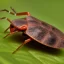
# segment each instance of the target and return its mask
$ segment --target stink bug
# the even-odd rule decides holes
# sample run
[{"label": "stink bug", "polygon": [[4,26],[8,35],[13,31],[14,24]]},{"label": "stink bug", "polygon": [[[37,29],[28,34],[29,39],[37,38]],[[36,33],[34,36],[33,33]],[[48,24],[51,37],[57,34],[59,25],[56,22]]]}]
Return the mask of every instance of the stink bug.
[{"label": "stink bug", "polygon": [[8,18],[4,17],[0,18],[0,20],[5,19],[9,21],[10,22],[10,26],[5,30],[5,32],[9,29],[10,29],[10,33],[5,36],[4,38],[8,36],[9,35],[13,34],[18,31],[18,32],[22,32],[23,30],[24,34],[26,34],[29,38],[28,39],[24,41],[25,42],[21,44],[13,53],[14,53],[21,47],[25,44],[33,40],[37,41],[37,42],[47,46],[49,47],[56,48],[56,49],[63,48],[64,46],[64,34],[58,29],[51,25],[47,24],[47,23],[36,18],[32,16],[31,16],[29,12],[24,12],[16,13],[16,11],[12,8],[11,8],[13,12],[11,12],[5,9],[1,10],[0,12],[4,12],[2,11],[8,12],[13,15],[19,16],[24,15],[28,15],[24,18],[22,18],[11,20]]}]

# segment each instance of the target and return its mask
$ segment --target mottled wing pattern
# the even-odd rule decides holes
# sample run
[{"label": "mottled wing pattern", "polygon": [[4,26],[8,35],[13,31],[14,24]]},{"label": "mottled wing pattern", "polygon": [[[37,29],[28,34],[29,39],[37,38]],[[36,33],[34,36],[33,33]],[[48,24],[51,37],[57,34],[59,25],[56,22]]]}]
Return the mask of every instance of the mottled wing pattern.
[{"label": "mottled wing pattern", "polygon": [[50,25],[35,18],[31,16],[29,16],[27,17],[28,23],[28,27],[26,31],[26,34],[38,42],[44,45],[54,48],[60,48],[61,46],[59,45],[63,45],[61,43],[62,38],[64,35],[61,31]]}]

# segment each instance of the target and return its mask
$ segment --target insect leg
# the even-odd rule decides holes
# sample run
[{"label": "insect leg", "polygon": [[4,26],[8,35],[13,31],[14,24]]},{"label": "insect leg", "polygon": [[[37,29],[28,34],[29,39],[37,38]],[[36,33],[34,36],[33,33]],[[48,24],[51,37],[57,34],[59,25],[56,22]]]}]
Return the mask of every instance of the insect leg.
[{"label": "insect leg", "polygon": [[3,32],[5,33],[10,27],[9,27]]},{"label": "insect leg", "polygon": [[11,7],[10,7],[13,12],[16,13],[16,11]]},{"label": "insect leg", "polygon": [[11,32],[2,38],[6,38],[6,37],[15,33],[19,31],[14,31],[16,32]]},{"label": "insect leg", "polygon": [[14,12],[11,12],[6,9],[2,9],[4,10],[0,10],[0,12],[4,12],[3,11],[10,13],[10,14],[14,15]]},{"label": "insect leg", "polygon": [[3,12],[4,11],[9,13],[13,15],[15,15],[13,14],[17,12],[11,7],[10,7],[13,12],[11,12],[6,9],[0,10],[0,12]]},{"label": "insect leg", "polygon": [[19,12],[21,13],[16,13],[15,16],[27,15],[30,16],[30,13],[28,12]]},{"label": "insect leg", "polygon": [[30,13],[28,12],[24,12],[16,13],[14,9],[12,7],[11,9],[15,12],[11,12],[6,9],[0,10],[0,12],[3,12],[4,11],[16,16],[26,15],[30,16]]},{"label": "insect leg", "polygon": [[21,44],[12,54],[13,54],[17,51],[23,46],[32,40],[30,37],[29,39],[25,40],[24,43]]},{"label": "insect leg", "polygon": [[16,32],[11,32],[13,33],[10,33],[3,37],[4,38],[5,38],[10,35]]},{"label": "insect leg", "polygon": [[10,19],[6,17],[2,17],[1,19],[0,17],[0,20],[5,19],[11,23],[13,22],[10,20]]}]

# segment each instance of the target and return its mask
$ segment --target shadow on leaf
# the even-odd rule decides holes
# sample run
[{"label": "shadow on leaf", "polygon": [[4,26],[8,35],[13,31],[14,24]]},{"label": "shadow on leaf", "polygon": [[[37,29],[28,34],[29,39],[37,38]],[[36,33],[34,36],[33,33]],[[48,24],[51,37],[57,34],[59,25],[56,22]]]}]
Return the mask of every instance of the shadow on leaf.
[{"label": "shadow on leaf", "polygon": [[[55,49],[41,44],[33,40],[34,41],[32,41],[25,45],[29,48],[32,49],[33,49],[47,53],[55,55],[59,55],[61,52],[61,50],[59,49]],[[25,40],[30,37],[28,37],[28,36],[23,33],[19,32],[21,33],[17,33],[11,36],[10,35],[10,40],[17,42],[20,44],[21,42],[25,42],[23,41]]]}]

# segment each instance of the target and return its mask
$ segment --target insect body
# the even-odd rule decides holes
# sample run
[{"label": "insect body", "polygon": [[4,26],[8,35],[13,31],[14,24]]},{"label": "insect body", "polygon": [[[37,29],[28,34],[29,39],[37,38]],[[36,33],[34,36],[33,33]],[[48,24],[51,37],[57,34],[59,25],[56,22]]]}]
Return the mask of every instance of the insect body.
[{"label": "insect body", "polygon": [[29,12],[24,12],[16,13],[14,9],[10,8],[14,11],[12,12],[11,12],[5,9],[0,11],[2,12],[3,11],[8,12],[13,15],[19,16],[24,15],[28,15],[24,18],[21,18],[13,20],[12,21],[8,18],[4,17],[0,18],[0,21],[2,19],[6,19],[7,20],[11,23],[9,27],[5,30],[5,32],[9,29],[10,29],[10,33],[5,36],[4,38],[8,36],[9,35],[16,33],[14,32],[18,32],[21,31],[19,32],[23,31],[25,35],[26,33],[26,35],[30,37],[28,39],[24,41],[25,42],[21,44],[13,53],[14,53],[21,47],[25,44],[33,40],[37,41],[37,42],[50,47],[60,49],[58,48],[63,48],[64,46],[64,34],[59,30],[51,25],[48,24],[43,21],[40,20],[32,16],[31,16]]}]

